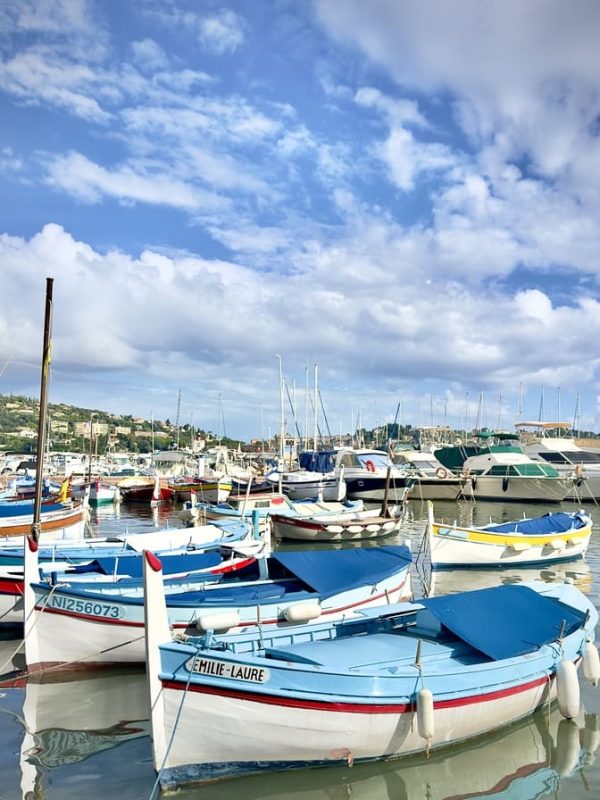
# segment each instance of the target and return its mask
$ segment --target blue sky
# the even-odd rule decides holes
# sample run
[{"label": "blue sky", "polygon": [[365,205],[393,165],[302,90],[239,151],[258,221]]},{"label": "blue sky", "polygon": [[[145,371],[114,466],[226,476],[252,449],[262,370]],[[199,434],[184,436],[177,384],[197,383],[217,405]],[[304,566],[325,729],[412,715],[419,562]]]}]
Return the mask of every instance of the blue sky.
[{"label": "blue sky", "polygon": [[223,2],[179,0],[3,0],[0,10],[0,391],[37,395],[46,275],[55,279],[51,400],[137,415],[175,418],[178,390],[182,389],[181,420],[216,431],[221,397],[228,435],[249,438],[263,431],[278,430],[278,353],[303,426],[305,377],[315,362],[330,429],[349,431],[359,415],[366,427],[392,420],[400,401],[402,423],[464,425],[465,412],[474,425],[480,392],[484,390],[484,424],[512,427],[521,395],[524,417],[538,419],[543,391],[545,417],[572,420],[580,394],[581,427],[598,430],[600,215],[600,80],[598,66],[600,5],[594,0],[477,1],[342,0]]}]

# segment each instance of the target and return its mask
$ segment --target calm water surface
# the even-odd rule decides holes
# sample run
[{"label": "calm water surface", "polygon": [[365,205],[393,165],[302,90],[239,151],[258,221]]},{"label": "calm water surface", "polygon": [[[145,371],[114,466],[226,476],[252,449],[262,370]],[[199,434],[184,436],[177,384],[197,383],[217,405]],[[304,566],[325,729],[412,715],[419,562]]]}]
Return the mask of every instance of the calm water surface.
[{"label": "calm water surface", "polygon": [[[528,721],[464,745],[439,751],[429,758],[417,757],[391,762],[300,771],[243,778],[178,792],[179,800],[228,800],[233,797],[297,800],[429,800],[490,797],[505,800],[538,800],[545,797],[575,800],[600,797],[600,689],[582,685],[582,710],[576,722],[563,721],[556,710],[540,712]],[[109,797],[125,800],[146,800],[154,789],[155,775],[152,763],[144,671],[133,669],[108,672],[49,674],[34,682],[12,677],[0,685],[0,800],[72,800],[104,800]],[[432,581],[421,546],[426,514],[426,505],[412,501],[407,525],[417,566],[413,574],[416,590],[441,593],[537,578],[557,582],[569,577],[600,607],[600,507],[587,507],[597,526],[586,560],[542,569],[509,569],[505,571],[458,571],[437,573]],[[484,524],[491,519],[499,522],[543,513],[545,509],[524,504],[470,503],[440,503],[436,503],[436,517],[451,522]],[[119,513],[112,509],[95,513],[92,522],[96,533],[153,529],[156,524],[179,526],[173,511],[160,511],[158,518],[147,509],[122,506]],[[16,639],[0,641],[0,674],[9,673],[18,660]],[[573,507],[563,503],[564,511]]]}]

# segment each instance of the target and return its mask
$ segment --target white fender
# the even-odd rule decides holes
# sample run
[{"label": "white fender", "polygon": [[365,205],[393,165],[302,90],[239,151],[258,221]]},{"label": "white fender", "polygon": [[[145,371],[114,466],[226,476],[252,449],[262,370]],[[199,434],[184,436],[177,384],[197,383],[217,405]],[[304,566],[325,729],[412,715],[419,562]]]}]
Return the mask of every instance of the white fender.
[{"label": "white fender", "polygon": [[573,719],[578,715],[580,708],[580,691],[576,665],[567,659],[563,659],[558,665],[556,672],[556,682],[558,702],[560,713],[567,719]]},{"label": "white fender", "polygon": [[591,642],[587,642],[584,647],[582,652],[583,660],[583,670],[585,679],[593,686],[597,686],[600,681],[600,656],[597,648],[595,644]]},{"label": "white fender", "polygon": [[332,525],[327,525],[325,526],[325,530],[330,533],[334,533],[336,534],[343,533],[344,529],[343,527],[344,526],[331,524]]},{"label": "white fender", "polygon": [[564,719],[559,722],[556,737],[556,751],[552,760],[552,765],[556,772],[561,776],[566,776],[572,773],[579,763],[580,752],[579,729],[576,723],[570,719]]},{"label": "white fender", "polygon": [[417,694],[417,724],[419,736],[424,739],[429,743],[435,732],[433,695],[430,690],[423,688]]},{"label": "white fender", "polygon": [[364,529],[363,526],[359,525],[352,524],[347,527],[347,532],[351,534],[359,534],[363,533]]},{"label": "white fender", "polygon": [[201,615],[196,622],[197,628],[203,631],[213,630],[220,631],[231,629],[239,626],[241,622],[239,614],[235,611],[225,612]]},{"label": "white fender", "polygon": [[296,623],[304,623],[318,618],[321,614],[321,606],[316,602],[308,602],[304,603],[298,603],[290,605],[282,610],[283,617],[286,621]]}]

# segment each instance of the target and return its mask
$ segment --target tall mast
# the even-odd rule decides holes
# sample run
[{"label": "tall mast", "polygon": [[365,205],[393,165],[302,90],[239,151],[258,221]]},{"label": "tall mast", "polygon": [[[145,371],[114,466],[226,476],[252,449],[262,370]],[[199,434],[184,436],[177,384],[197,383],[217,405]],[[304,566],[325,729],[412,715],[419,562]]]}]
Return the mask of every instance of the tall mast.
[{"label": "tall mast", "polygon": [[316,453],[317,449],[317,443],[318,421],[318,407],[317,403],[318,393],[318,366],[316,361],[314,367],[314,414],[313,437],[313,449]]},{"label": "tall mast", "polygon": [[276,354],[279,364],[279,382],[280,404],[280,437],[279,435],[280,443],[279,453],[280,461],[280,469],[284,470],[285,444],[285,423],[284,400],[284,388],[282,362],[282,358],[280,354]]},{"label": "tall mast", "polygon": [[180,416],[181,398],[181,389],[179,389],[178,395],[176,415],[176,420],[175,424],[176,428],[176,446],[179,450],[179,438],[180,434],[179,425]]},{"label": "tall mast", "polygon": [[308,449],[308,409],[309,387],[308,366],[308,362],[305,366],[305,393],[304,434],[304,450],[307,451]]},{"label": "tall mast", "polygon": [[31,530],[31,534],[35,542],[39,540],[41,529],[41,507],[44,464],[44,450],[46,434],[49,374],[51,355],[51,340],[53,297],[53,278],[46,278],[46,290],[45,313],[40,390],[40,401],[37,442],[36,477],[33,519]]}]

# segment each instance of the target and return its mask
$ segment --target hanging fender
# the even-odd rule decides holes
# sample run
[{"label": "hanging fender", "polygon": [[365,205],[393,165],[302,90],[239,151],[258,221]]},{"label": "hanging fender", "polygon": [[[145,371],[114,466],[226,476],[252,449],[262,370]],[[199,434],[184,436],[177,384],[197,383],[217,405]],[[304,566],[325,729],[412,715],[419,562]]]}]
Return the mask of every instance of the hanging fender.
[{"label": "hanging fender", "polygon": [[580,692],[577,669],[574,663],[567,659],[563,659],[558,665],[556,671],[556,683],[558,703],[561,715],[567,719],[573,719],[578,715],[580,708]]},{"label": "hanging fender", "polygon": [[417,708],[417,724],[419,736],[424,739],[428,743],[433,738],[435,730],[434,717],[434,706],[432,693],[428,688],[423,688],[417,694],[416,702]]}]

